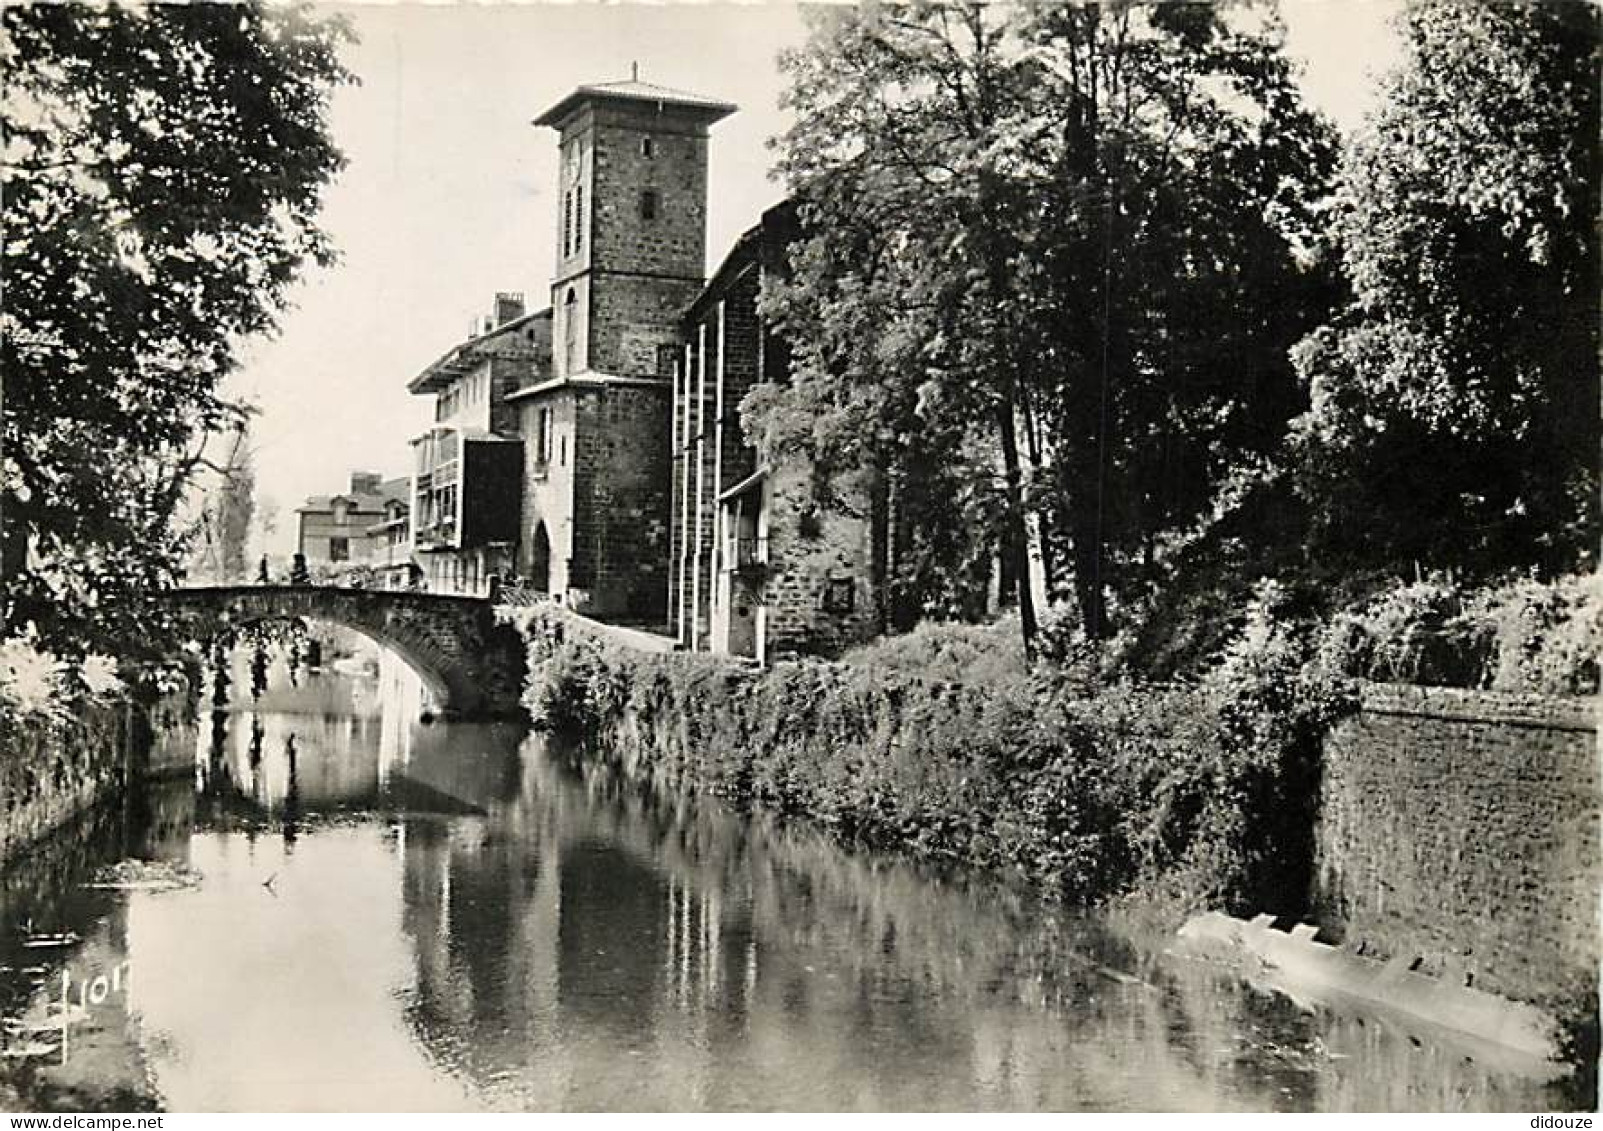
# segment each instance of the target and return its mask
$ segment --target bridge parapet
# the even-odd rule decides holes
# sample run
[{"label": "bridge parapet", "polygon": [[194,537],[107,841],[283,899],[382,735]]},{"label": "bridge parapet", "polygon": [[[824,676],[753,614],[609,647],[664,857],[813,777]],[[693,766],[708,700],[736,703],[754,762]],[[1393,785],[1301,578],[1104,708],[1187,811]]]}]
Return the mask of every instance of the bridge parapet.
[{"label": "bridge parapet", "polygon": [[483,599],[403,591],[356,589],[327,586],[260,586],[177,588],[162,595],[161,602],[190,621],[193,637],[208,640],[228,627],[275,619],[314,619],[349,628],[398,653],[420,675],[443,711],[455,716],[506,717],[518,715],[525,663],[523,646],[514,628],[497,623],[491,603]]}]

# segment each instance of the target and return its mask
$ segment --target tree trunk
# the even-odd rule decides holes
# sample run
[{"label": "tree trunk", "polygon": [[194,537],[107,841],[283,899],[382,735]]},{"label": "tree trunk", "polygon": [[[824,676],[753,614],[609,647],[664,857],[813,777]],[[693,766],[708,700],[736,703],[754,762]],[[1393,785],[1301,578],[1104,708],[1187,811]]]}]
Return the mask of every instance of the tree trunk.
[{"label": "tree trunk", "polygon": [[1016,429],[1015,410],[1010,398],[1000,398],[997,412],[1004,466],[1006,513],[1004,523],[1004,552],[1008,558],[1014,582],[1020,617],[1023,648],[1026,663],[1034,661],[1037,626],[1035,604],[1031,586],[1027,534],[1022,493],[1022,475]]},{"label": "tree trunk", "polygon": [[891,527],[889,477],[883,462],[876,459],[868,474],[870,541],[869,579],[873,596],[876,634],[882,635],[887,632],[890,624],[889,591],[891,544]]}]

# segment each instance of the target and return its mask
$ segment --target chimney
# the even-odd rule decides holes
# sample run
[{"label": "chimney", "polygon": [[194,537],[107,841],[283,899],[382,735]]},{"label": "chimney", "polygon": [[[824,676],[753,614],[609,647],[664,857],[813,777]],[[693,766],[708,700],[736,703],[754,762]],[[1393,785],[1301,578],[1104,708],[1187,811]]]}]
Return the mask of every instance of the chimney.
[{"label": "chimney", "polygon": [[494,326],[498,327],[523,316],[526,310],[524,293],[520,292],[500,292],[495,295],[494,314]]},{"label": "chimney", "polygon": [[382,478],[380,473],[363,471],[353,471],[350,476],[350,490],[352,494],[379,494],[379,487]]}]

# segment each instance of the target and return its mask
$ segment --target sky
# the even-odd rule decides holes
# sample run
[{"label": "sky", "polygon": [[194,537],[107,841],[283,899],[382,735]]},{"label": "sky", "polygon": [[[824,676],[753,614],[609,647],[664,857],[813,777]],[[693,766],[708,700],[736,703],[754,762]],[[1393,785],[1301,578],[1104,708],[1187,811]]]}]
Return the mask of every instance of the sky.
[{"label": "sky", "polygon": [[[741,111],[713,127],[710,148],[708,266],[784,192],[767,174],[772,156],[765,143],[789,124],[778,103],[785,82],[776,55],[806,41],[806,18],[797,4],[535,3],[322,5],[346,17],[357,37],[344,60],[361,81],[336,93],[330,123],[349,164],[326,195],[321,221],[342,254],[337,266],[312,270],[296,289],[277,336],[245,343],[233,387],[259,408],[253,431],[259,504],[277,505],[277,529],[262,547],[278,554],[293,550],[296,508],[310,495],[341,491],[355,468],[401,476],[408,468],[409,442],[431,419],[432,398],[409,396],[406,382],[466,335],[499,291],[523,291],[532,310],[547,306],[556,235],[556,134],[530,122],[578,84],[626,79],[636,63],[642,80],[729,100]],[[1349,130],[1373,101],[1374,77],[1396,59],[1396,43],[1388,22],[1397,0],[1282,0],[1290,53],[1304,61],[1304,86],[1312,102]]]}]

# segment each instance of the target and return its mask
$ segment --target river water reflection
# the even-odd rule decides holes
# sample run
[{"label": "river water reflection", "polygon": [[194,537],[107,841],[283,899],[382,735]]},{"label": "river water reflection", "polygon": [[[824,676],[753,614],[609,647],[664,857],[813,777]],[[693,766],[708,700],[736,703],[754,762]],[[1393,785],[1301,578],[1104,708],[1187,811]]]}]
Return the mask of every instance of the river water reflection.
[{"label": "river water reflection", "polygon": [[[172,740],[194,744],[195,779],[153,787],[45,844],[0,880],[0,1102],[35,1110],[860,1109],[1547,1109],[1567,1102],[1561,1091],[1466,1060],[1463,1050],[1363,1019],[1304,1009],[1124,930],[1038,907],[994,885],[944,881],[888,859],[844,852],[810,833],[654,801],[599,774],[577,775],[537,737],[509,725],[409,724],[416,707],[359,679],[324,674]],[[188,884],[127,888],[85,887],[102,866],[128,857],[164,862]]]}]

